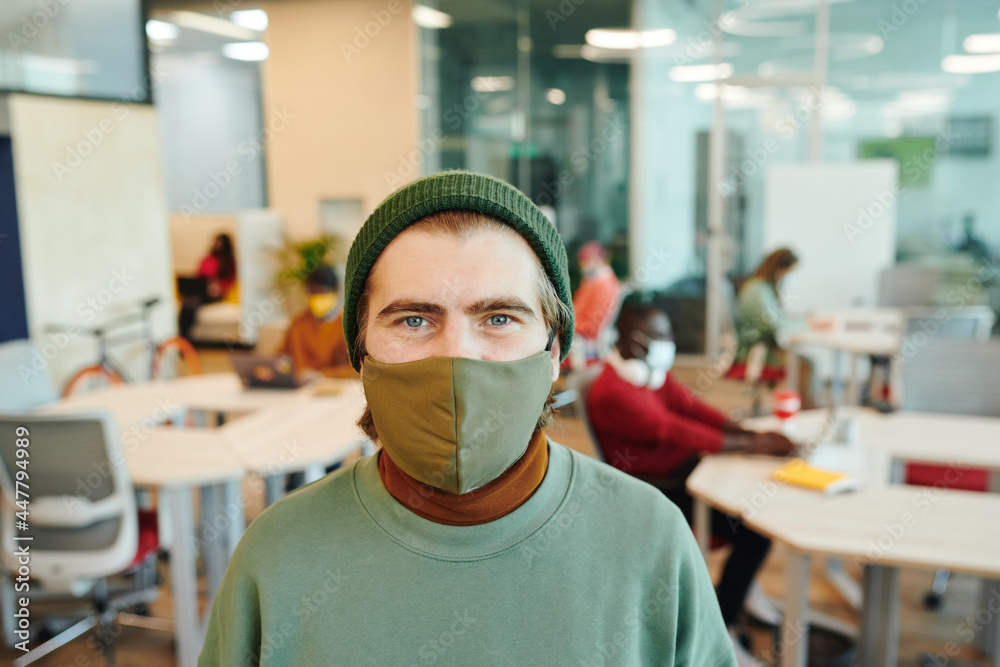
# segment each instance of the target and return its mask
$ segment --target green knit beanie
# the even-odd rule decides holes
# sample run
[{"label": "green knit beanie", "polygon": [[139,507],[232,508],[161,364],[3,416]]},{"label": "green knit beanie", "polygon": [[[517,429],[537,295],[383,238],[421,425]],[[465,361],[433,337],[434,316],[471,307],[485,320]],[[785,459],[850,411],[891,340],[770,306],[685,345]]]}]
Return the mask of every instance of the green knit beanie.
[{"label": "green knit beanie", "polygon": [[573,335],[572,301],[566,251],[556,229],[540,210],[521,191],[498,179],[478,173],[460,171],[443,171],[405,185],[385,199],[368,218],[357,235],[350,250],[346,267],[346,288],[343,318],[347,346],[353,367],[359,371],[361,360],[355,354],[355,345],[358,334],[357,306],[370,271],[382,251],[406,227],[433,213],[449,210],[470,210],[491,216],[513,227],[528,243],[537,255],[560,300],[568,307],[570,315],[560,334],[562,360],[568,353]]}]

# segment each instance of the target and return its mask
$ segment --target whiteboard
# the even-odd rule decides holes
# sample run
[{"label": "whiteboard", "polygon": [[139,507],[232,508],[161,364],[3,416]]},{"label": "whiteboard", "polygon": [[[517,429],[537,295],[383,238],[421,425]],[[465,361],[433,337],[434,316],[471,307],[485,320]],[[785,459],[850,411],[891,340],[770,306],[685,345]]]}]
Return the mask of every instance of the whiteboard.
[{"label": "whiteboard", "polygon": [[792,284],[782,296],[787,311],[801,313],[821,309],[876,305],[879,272],[895,263],[897,202],[900,190],[897,161],[889,159],[836,163],[802,163],[773,165],[767,170],[765,187],[764,256],[780,247],[790,247],[800,259]]}]

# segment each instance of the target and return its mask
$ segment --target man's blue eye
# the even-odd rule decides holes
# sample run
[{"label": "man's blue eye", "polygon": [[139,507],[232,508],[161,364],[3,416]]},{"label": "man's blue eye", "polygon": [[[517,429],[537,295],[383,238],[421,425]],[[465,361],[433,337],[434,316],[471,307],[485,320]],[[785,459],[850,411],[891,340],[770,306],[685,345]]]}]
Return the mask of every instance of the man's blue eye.
[{"label": "man's blue eye", "polygon": [[505,315],[493,315],[490,319],[490,324],[497,326],[502,326],[506,324],[510,321],[509,317]]},{"label": "man's blue eye", "polygon": [[420,326],[423,320],[423,318],[415,316],[412,316],[405,319],[405,323],[410,327],[414,327],[415,328]]}]

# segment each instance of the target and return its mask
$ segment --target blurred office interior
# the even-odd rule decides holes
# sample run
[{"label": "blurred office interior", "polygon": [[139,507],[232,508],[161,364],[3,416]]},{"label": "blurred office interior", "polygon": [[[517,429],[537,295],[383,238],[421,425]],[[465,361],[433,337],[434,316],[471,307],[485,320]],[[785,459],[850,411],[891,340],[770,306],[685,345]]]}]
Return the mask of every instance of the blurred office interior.
[{"label": "blurred office interior", "polygon": [[[397,187],[442,169],[471,169],[501,178],[520,188],[551,218],[567,246],[574,289],[582,277],[575,253],[588,242],[600,241],[618,278],[632,290],[652,293],[673,322],[679,360],[675,373],[721,407],[747,417],[753,388],[723,379],[737,345],[736,298],[743,283],[772,249],[791,247],[799,258],[796,283],[782,286],[781,301],[798,330],[849,331],[867,312],[892,310],[901,343],[887,354],[852,354],[847,372],[841,358],[804,339],[798,351],[815,363],[814,384],[822,406],[856,390],[856,403],[900,409],[907,387],[882,364],[924,344],[912,337],[933,321],[973,319],[968,339],[995,344],[1000,333],[1000,123],[1000,6],[993,0],[136,0],[5,0],[0,18],[0,343],[29,340],[35,352],[25,364],[2,368],[10,393],[43,374],[58,392],[100,353],[91,329],[134,313],[148,299],[149,327],[159,341],[175,335],[181,299],[175,279],[194,273],[217,234],[233,238],[239,285],[225,299],[202,307],[191,336],[207,371],[230,371],[230,351],[275,352],[290,320],[305,305],[300,261],[318,243],[341,272],[353,237],[373,208]],[[926,573],[904,576],[903,664],[915,664],[917,651],[954,639],[956,624],[978,604],[976,583],[959,576],[942,611],[923,607],[930,580]],[[123,664],[151,645],[155,664],[174,664],[172,644],[157,630],[126,630]],[[148,373],[149,342],[140,335],[110,351],[123,371],[138,379]],[[857,623],[860,613],[831,589],[817,594],[832,615]],[[566,416],[567,439],[593,451],[578,415]],[[783,588],[782,555],[769,560],[770,594]],[[67,665],[74,654],[68,647],[45,663]],[[762,631],[753,636],[759,654],[771,639]],[[986,655],[962,643],[960,658]],[[1000,418],[995,404],[979,414]]]}]

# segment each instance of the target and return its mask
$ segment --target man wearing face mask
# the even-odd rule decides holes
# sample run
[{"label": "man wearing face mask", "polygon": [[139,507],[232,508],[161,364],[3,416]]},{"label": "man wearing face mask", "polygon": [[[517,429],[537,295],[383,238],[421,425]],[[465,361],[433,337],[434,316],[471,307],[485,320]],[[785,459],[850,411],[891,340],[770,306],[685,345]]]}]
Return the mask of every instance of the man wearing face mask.
[{"label": "man wearing face mask", "polygon": [[498,179],[466,172],[443,172],[414,182],[391,195],[373,212],[357,236],[348,258],[344,321],[352,362],[361,372],[368,407],[359,424],[383,449],[276,502],[253,522],[236,551],[215,599],[200,666],[256,664],[275,666],[331,664],[540,665],[596,664],[734,666],[736,662],[705,567],[682,514],[655,489],[547,439],[552,384],[573,335],[566,253],[554,227],[525,195]]},{"label": "man wearing face mask", "polygon": [[351,365],[343,331],[343,319],[337,307],[338,299],[339,281],[332,266],[322,265],[310,272],[305,281],[308,297],[308,308],[295,317],[287,331],[278,353],[291,356],[294,366],[305,379],[321,375],[341,378],[358,377]]},{"label": "man wearing face mask", "polygon": [[[693,503],[685,488],[685,482],[702,455],[719,452],[739,452],[783,456],[793,452],[794,444],[781,434],[749,432],[697,399],[671,375],[676,349],[669,320],[665,313],[638,295],[626,299],[616,323],[619,339],[603,370],[591,387],[588,396],[588,413],[595,435],[607,461],[625,472],[653,481],[691,520]],[[713,511],[713,533],[731,542],[733,549],[724,569],[717,591],[724,621],[735,635],[739,612],[749,587],[769,548],[770,541],[746,528],[738,521]],[[741,664],[756,664],[737,643],[735,648]]]}]

